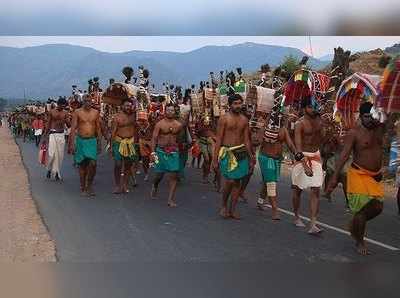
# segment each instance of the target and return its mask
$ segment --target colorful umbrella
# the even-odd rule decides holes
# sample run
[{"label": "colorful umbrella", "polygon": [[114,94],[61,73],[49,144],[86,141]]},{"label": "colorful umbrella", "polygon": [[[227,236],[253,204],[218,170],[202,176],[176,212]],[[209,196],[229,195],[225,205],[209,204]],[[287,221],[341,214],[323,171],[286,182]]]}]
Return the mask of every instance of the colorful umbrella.
[{"label": "colorful umbrella", "polygon": [[295,71],[290,79],[286,84],[284,93],[285,97],[285,105],[298,105],[303,98],[313,95],[319,102],[323,97],[329,87],[330,78],[327,75],[309,70],[302,69]]},{"label": "colorful umbrella", "polygon": [[400,112],[400,56],[396,57],[398,58],[392,60],[387,66],[384,71],[382,81],[380,85],[378,98],[377,99],[377,106],[383,108],[387,113],[392,112]]},{"label": "colorful umbrella", "polygon": [[344,128],[349,129],[355,126],[360,104],[364,102],[369,102],[374,103],[376,99],[378,91],[378,87],[381,77],[378,75],[371,75],[359,73],[355,73],[344,80],[340,86],[336,95],[336,101],[334,111],[334,115],[338,122],[339,120]]}]

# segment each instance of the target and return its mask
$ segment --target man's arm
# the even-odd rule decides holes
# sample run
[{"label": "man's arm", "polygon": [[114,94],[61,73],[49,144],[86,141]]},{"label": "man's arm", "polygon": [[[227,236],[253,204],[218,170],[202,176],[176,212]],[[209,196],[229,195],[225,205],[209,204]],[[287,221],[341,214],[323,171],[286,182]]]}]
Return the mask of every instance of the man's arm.
[{"label": "man's arm", "polygon": [[51,126],[52,116],[51,117],[51,112],[48,113],[47,121],[45,123],[43,135],[43,140],[47,137]]},{"label": "man's arm", "polygon": [[224,116],[223,116],[219,119],[218,124],[217,131],[215,148],[213,156],[213,162],[215,168],[217,165],[218,159],[218,155],[221,147],[221,143],[224,135],[226,122]]},{"label": "man's arm", "polygon": [[306,160],[302,152],[303,152],[302,144],[303,126],[302,122],[297,122],[295,125],[295,148],[296,152],[295,154],[295,158],[297,161],[301,161],[303,167],[306,175],[310,177],[313,176],[313,172],[309,165],[307,165]]},{"label": "man's arm", "polygon": [[336,165],[335,171],[329,182],[327,189],[327,193],[331,193],[337,185],[338,181],[338,177],[344,165],[349,158],[355,143],[356,134],[356,130],[351,130],[347,135],[345,140],[344,147],[341,153],[339,160]]},{"label": "man's arm", "polygon": [[286,128],[282,128],[284,129],[284,134],[285,138],[284,139],[286,144],[290,150],[293,154],[296,154],[296,148],[292,140],[291,139],[290,135],[287,129]]},{"label": "man's arm", "polygon": [[100,114],[97,110],[96,113],[96,118],[95,122],[96,128],[96,135],[97,139],[101,139],[102,133],[100,119]]},{"label": "man's arm", "polygon": [[254,157],[252,145],[250,137],[250,131],[248,121],[246,121],[246,123],[244,131],[244,139],[246,148],[251,159],[252,161],[254,158]]},{"label": "man's arm", "polygon": [[97,140],[97,144],[99,154],[101,152],[101,148],[102,132],[100,120],[100,114],[97,110],[96,112],[96,121],[95,119],[96,128],[97,136],[96,134]]},{"label": "man's arm", "polygon": [[155,127],[154,127],[151,143],[151,148],[152,152],[155,152],[155,150],[157,143],[158,138],[160,129],[160,123],[162,120],[160,122],[156,123]]},{"label": "man's arm", "polygon": [[341,153],[338,163],[337,163],[334,175],[335,176],[337,177],[341,171],[344,165],[349,158],[353,148],[355,141],[356,135],[355,130],[351,130],[347,135],[345,139],[344,146],[344,147]]},{"label": "man's arm", "polygon": [[78,112],[75,111],[73,114],[72,119],[70,135],[68,139],[68,153],[72,154],[74,150],[74,147],[75,137],[78,121]]},{"label": "man's arm", "polygon": [[295,139],[295,143],[294,143],[296,151],[298,152],[302,152],[302,136],[303,126],[301,122],[297,122],[295,125],[295,129],[294,133]]},{"label": "man's arm", "polygon": [[65,112],[65,117],[64,121],[65,119],[65,124],[68,128],[71,127],[71,123],[70,114],[67,112]]},{"label": "man's arm", "polygon": [[112,140],[114,140],[116,136],[117,133],[118,123],[117,115],[116,115],[112,118],[111,123],[111,134],[108,141],[109,141],[111,147],[112,143]]}]

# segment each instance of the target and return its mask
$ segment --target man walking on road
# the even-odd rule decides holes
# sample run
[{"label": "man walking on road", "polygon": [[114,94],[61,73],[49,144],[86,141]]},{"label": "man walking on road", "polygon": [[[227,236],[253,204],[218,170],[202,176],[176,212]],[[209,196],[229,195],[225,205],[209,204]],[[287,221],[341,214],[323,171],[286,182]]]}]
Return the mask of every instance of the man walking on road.
[{"label": "man walking on road", "polygon": [[115,194],[128,193],[128,183],[129,177],[133,163],[137,162],[139,157],[139,152],[135,142],[138,138],[137,133],[137,128],[133,105],[131,101],[124,101],[121,112],[115,115],[112,125],[111,145],[113,158],[115,163],[114,170],[114,175],[116,187],[114,191]]},{"label": "man walking on road", "polygon": [[57,108],[53,109],[48,112],[48,120],[45,129],[43,137],[43,142],[48,141],[48,154],[47,177],[49,180],[53,174],[56,180],[60,180],[62,178],[60,173],[64,156],[65,140],[64,131],[65,127],[70,125],[68,114],[65,109],[67,102],[64,98],[60,97],[57,103]]},{"label": "man walking on road", "polygon": [[304,110],[304,116],[295,123],[295,144],[297,151],[295,157],[296,163],[292,170],[293,206],[295,217],[295,225],[301,228],[305,226],[301,219],[299,214],[301,195],[303,190],[311,188],[310,197],[311,221],[308,233],[313,234],[319,234],[322,230],[316,224],[319,207],[319,203],[320,189],[323,183],[323,174],[321,157],[319,149],[323,140],[322,122],[319,113],[319,105],[313,97],[307,97],[302,100],[301,106]]},{"label": "man walking on road", "polygon": [[76,110],[73,115],[68,147],[68,153],[74,154],[74,161],[79,166],[80,184],[81,196],[93,197],[95,194],[92,188],[92,184],[96,173],[96,165],[97,155],[101,150],[101,136],[100,116],[98,111],[92,108],[92,104],[90,99],[87,95],[84,99],[82,108]]},{"label": "man walking on road", "polygon": [[328,193],[332,192],[337,185],[341,171],[352,152],[353,154],[353,161],[347,172],[347,195],[350,208],[354,216],[350,224],[350,231],[352,236],[356,241],[356,247],[358,252],[362,255],[367,255],[368,251],[365,244],[364,238],[366,227],[366,222],[371,220],[380,214],[383,209],[383,200],[384,196],[382,178],[382,154],[383,138],[385,130],[385,126],[383,125],[384,117],[373,113],[371,103],[367,102],[360,105],[360,112],[361,124],[349,132],[345,141],[345,145],[334,173],[330,181],[328,188]]},{"label": "man walking on road", "polygon": [[[237,212],[236,208],[240,193],[240,186],[241,179],[248,175],[250,167],[254,167],[255,159],[252,153],[252,149],[249,134],[249,126],[247,117],[241,113],[243,101],[242,97],[238,94],[229,95],[228,102],[230,111],[219,119],[217,132],[216,143],[212,164],[214,169],[219,168],[221,173],[225,179],[222,197],[222,206],[219,214],[224,218],[240,219],[239,213]],[[228,200],[231,196],[231,203],[228,209]]]},{"label": "man walking on road", "polygon": [[168,202],[168,207],[176,207],[175,192],[176,192],[178,173],[180,169],[180,165],[178,143],[177,139],[183,128],[183,126],[176,118],[175,109],[173,104],[167,104],[165,112],[165,118],[161,120],[156,124],[153,132],[151,160],[155,165],[154,169],[156,173],[153,184],[151,193],[151,197],[155,199],[158,189],[159,184],[163,177],[168,172],[170,180]]},{"label": "man walking on road", "polygon": [[[276,105],[267,120],[267,124],[264,130],[260,130],[263,135],[262,136],[261,147],[258,155],[258,159],[263,181],[263,188],[261,192],[263,196],[267,195],[272,208],[272,220],[279,220],[279,217],[277,203],[277,183],[280,177],[281,164],[283,151],[283,144],[287,145],[292,153],[296,154],[296,149],[290,137],[288,130],[282,124],[282,116],[279,111],[280,106]],[[265,210],[265,198],[261,197],[257,203],[258,207]]]}]

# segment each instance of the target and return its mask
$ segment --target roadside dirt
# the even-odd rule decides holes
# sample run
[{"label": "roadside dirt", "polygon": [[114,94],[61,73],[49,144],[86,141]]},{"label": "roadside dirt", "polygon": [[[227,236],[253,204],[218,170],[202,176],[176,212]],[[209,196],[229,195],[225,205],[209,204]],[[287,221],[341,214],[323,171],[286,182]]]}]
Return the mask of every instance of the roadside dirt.
[{"label": "roadside dirt", "polygon": [[52,262],[56,261],[55,250],[55,245],[50,236],[39,214],[30,192],[28,177],[22,162],[19,149],[6,126],[0,127],[0,237],[0,262]]}]

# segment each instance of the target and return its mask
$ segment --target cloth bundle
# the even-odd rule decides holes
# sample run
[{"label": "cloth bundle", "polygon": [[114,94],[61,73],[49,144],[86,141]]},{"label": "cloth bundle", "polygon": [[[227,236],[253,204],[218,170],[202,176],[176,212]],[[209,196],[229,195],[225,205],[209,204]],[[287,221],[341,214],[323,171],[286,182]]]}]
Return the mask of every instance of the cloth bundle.
[{"label": "cloth bundle", "polygon": [[257,87],[255,86],[251,86],[248,90],[248,92],[246,96],[246,102],[247,104],[251,104],[253,105],[257,104]]},{"label": "cloth bundle", "polygon": [[274,96],[275,90],[258,86],[256,87],[257,91],[257,111],[261,112],[268,113],[271,111],[274,104]]}]

